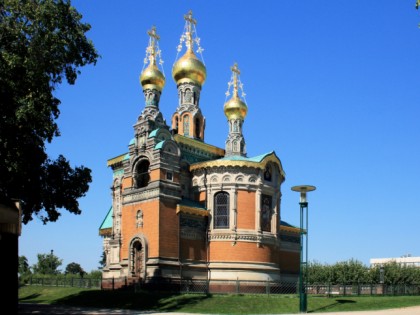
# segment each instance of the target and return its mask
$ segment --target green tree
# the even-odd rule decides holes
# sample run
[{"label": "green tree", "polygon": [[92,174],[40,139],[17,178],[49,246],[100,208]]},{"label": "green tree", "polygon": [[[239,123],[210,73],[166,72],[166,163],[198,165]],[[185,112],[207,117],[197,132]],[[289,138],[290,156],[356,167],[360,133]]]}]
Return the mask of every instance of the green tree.
[{"label": "green tree", "polygon": [[98,269],[102,270],[106,265],[106,255],[105,251],[103,251],[101,256],[101,260],[99,261],[99,265]]},{"label": "green tree", "polygon": [[50,254],[37,254],[38,262],[32,267],[33,271],[34,274],[51,275],[57,275],[61,273],[58,269],[62,264],[62,259],[60,259],[56,256],[52,253],[52,250]]},{"label": "green tree", "polygon": [[369,278],[369,268],[359,261],[354,259],[351,259],[346,261],[338,262],[332,265],[324,264],[317,262],[310,262],[308,265],[308,282],[313,284],[317,284],[321,283],[325,284],[329,283],[333,284],[354,283],[370,283]]},{"label": "green tree", "polygon": [[93,270],[88,274],[88,278],[89,277],[93,279],[101,279],[102,277],[102,271],[98,270]]},{"label": "green tree", "polygon": [[332,280],[335,283],[351,283],[366,282],[367,277],[368,273],[368,267],[363,264],[363,263],[359,261],[354,259],[350,259],[350,260],[339,262],[332,266],[332,272],[333,275]]},{"label": "green tree", "polygon": [[22,283],[27,283],[32,273],[31,272],[27,258],[24,256],[19,256],[18,262],[19,262],[18,270],[19,276],[19,282]]},{"label": "green tree", "polygon": [[79,68],[89,64],[95,64],[99,57],[92,43],[84,34],[90,29],[90,24],[82,23],[80,13],[71,5],[70,0],[2,0],[0,4],[0,115],[1,119],[0,130],[0,202],[7,203],[14,199],[20,199],[23,208],[22,221],[26,224],[36,215],[45,223],[58,220],[60,208],[75,214],[81,213],[77,199],[85,195],[91,181],[91,170],[82,166],[73,168],[63,155],[54,160],[47,156],[45,144],[61,134],[55,121],[59,116],[60,100],[54,96],[54,92],[64,79],[70,84],[74,84],[79,73]]},{"label": "green tree", "polygon": [[76,274],[80,275],[80,277],[83,277],[86,273],[80,265],[80,264],[73,262],[71,263],[69,263],[66,267],[65,272],[66,276],[67,274],[71,274],[75,275]]},{"label": "green tree", "polygon": [[26,257],[24,256],[19,256],[19,264],[18,271],[22,276],[22,274],[26,274],[31,272],[30,269],[28,261]]},{"label": "green tree", "polygon": [[308,267],[308,282],[312,284],[326,284],[331,282],[331,276],[332,266],[331,266],[327,264],[321,264],[320,262],[314,261],[313,262],[309,262]]}]

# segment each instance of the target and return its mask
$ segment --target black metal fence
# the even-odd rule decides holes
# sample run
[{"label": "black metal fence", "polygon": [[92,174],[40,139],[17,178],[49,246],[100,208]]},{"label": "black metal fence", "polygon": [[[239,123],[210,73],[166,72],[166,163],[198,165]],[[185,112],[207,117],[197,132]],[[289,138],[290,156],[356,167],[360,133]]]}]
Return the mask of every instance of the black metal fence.
[{"label": "black metal fence", "polygon": [[[126,281],[126,289],[132,289],[135,291],[145,290],[184,293],[202,293],[207,294],[211,293],[224,294],[298,294],[298,283],[291,282],[273,281],[217,280],[175,279],[167,278],[148,278],[145,282],[130,283]],[[369,284],[355,283],[357,284],[324,284],[308,285],[306,291],[309,295],[334,296],[387,295],[420,295],[420,284],[397,284],[393,285],[373,283]],[[102,288],[102,281],[107,282],[114,283],[114,279],[84,278],[48,277],[31,277],[27,285],[90,288]],[[114,286],[106,286],[112,290]]]},{"label": "black metal fence", "polygon": [[27,285],[42,286],[47,286],[68,287],[91,288],[101,288],[101,284],[102,278],[85,278],[63,277],[30,277],[28,281]]},{"label": "black metal fence", "polygon": [[[236,294],[298,294],[298,283],[277,281],[255,281],[233,280],[209,280],[174,279],[170,280],[164,279],[149,279],[144,284],[138,284],[137,288],[141,288],[150,290],[173,291],[184,293],[203,293]],[[311,295],[334,296],[374,295],[420,295],[420,284],[402,284],[390,285],[373,283],[367,284],[355,283],[357,284],[329,284],[307,285],[306,292]]]}]

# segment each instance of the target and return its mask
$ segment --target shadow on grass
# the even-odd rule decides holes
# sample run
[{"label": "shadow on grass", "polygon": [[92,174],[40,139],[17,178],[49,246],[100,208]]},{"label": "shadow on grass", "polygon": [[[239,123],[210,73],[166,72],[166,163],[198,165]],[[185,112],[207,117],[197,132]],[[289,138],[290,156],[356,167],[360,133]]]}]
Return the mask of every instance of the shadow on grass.
[{"label": "shadow on grass", "polygon": [[209,296],[202,294],[192,295],[184,295],[173,293],[150,292],[144,291],[140,292],[136,292],[120,290],[110,291],[93,290],[91,291],[84,291],[55,300],[52,304],[57,305],[63,305],[83,307],[112,308],[142,310],[149,310],[170,312],[179,310],[185,307],[194,305],[208,298]]},{"label": "shadow on grass", "polygon": [[29,295],[23,298],[19,298],[19,302],[23,302],[30,301],[30,300],[38,298],[38,297],[42,295],[40,294],[33,294]]},{"label": "shadow on grass", "polygon": [[316,312],[325,311],[334,307],[338,305],[346,304],[350,304],[357,303],[357,302],[353,300],[343,299],[336,299],[335,302],[320,308],[309,311],[308,312],[308,313],[312,313]]}]

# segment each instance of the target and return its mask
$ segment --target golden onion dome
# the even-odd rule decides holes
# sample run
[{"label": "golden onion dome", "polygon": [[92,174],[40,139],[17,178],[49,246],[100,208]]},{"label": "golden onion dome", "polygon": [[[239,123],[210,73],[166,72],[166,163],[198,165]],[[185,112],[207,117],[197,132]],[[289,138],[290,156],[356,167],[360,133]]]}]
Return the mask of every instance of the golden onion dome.
[{"label": "golden onion dome", "polygon": [[206,68],[204,64],[197,58],[192,50],[188,50],[181,58],[177,60],[172,69],[172,75],[175,81],[178,85],[185,82],[192,82],[202,87],[206,79]]},{"label": "golden onion dome", "polygon": [[161,71],[158,68],[155,63],[150,63],[147,68],[143,70],[140,76],[140,84],[142,85],[143,89],[143,90],[148,89],[155,89],[161,92],[165,84],[165,78]]},{"label": "golden onion dome", "polygon": [[233,96],[233,97],[224,104],[224,112],[228,120],[235,119],[239,119],[244,120],[247,114],[247,109],[248,111],[247,105],[236,95]]}]

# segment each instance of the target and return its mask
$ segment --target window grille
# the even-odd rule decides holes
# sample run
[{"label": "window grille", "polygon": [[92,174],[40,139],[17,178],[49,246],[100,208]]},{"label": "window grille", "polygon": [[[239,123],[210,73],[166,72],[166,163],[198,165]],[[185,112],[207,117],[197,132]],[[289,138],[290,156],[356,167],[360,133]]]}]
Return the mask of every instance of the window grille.
[{"label": "window grille", "polygon": [[214,228],[228,228],[229,226],[229,194],[224,192],[220,192],[215,195],[214,206]]}]

